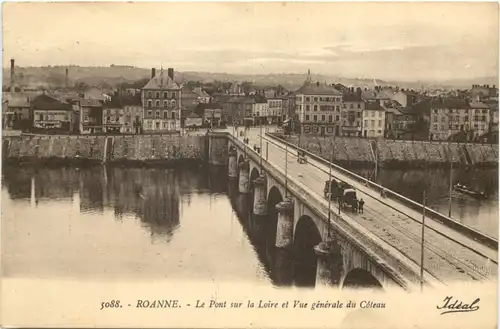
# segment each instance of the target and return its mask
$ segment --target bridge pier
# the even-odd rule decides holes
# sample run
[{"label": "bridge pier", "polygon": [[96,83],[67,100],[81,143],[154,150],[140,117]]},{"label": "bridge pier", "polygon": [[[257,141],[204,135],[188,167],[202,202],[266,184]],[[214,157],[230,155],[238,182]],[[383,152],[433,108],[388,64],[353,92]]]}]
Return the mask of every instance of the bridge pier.
[{"label": "bridge pier", "polygon": [[238,176],[238,170],[237,155],[237,151],[233,148],[231,148],[228,153],[229,162],[228,163],[228,176],[231,178],[237,178]]},{"label": "bridge pier", "polygon": [[342,272],[343,259],[342,258],[341,248],[337,241],[333,240],[328,240],[330,241],[322,242],[315,247],[314,249],[317,259],[316,286],[321,286],[325,287],[338,286],[340,283]]},{"label": "bridge pier", "polygon": [[290,198],[286,198],[286,199],[275,206],[278,211],[278,218],[277,231],[276,242],[275,246],[278,248],[288,248],[293,242],[293,202]]},{"label": "bridge pier", "polygon": [[249,175],[250,164],[248,159],[245,159],[244,161],[239,164],[239,171],[240,169],[239,176],[239,192],[241,193],[245,193],[245,194],[250,192]]},{"label": "bridge pier", "polygon": [[254,196],[253,213],[257,215],[264,216],[267,214],[266,185],[267,179],[265,175],[260,175],[254,182]]}]

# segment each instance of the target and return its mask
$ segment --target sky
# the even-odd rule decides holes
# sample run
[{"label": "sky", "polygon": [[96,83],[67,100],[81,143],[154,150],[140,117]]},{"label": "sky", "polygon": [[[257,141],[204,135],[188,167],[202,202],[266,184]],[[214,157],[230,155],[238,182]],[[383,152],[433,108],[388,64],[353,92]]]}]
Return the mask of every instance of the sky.
[{"label": "sky", "polygon": [[147,68],[154,67],[173,67],[178,71],[193,71],[253,74],[284,73],[303,73],[310,69],[314,73],[343,77],[412,80],[445,80],[478,78],[498,75],[498,30],[498,3],[289,3],[72,3],[3,3],[3,66],[8,67],[10,58],[15,58],[18,66],[67,65],[98,66],[117,65],[130,65]]}]

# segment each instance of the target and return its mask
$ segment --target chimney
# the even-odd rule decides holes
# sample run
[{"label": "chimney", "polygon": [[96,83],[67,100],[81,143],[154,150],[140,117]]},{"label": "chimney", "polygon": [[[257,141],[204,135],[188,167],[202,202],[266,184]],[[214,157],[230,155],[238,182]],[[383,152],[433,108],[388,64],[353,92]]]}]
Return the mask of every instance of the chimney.
[{"label": "chimney", "polygon": [[68,68],[66,68],[65,71],[65,87],[67,90],[68,86]]},{"label": "chimney", "polygon": [[156,72],[155,68],[152,68],[151,71],[151,79],[155,77],[156,73]]},{"label": "chimney", "polygon": [[168,75],[172,80],[173,82],[174,80],[174,69],[172,68],[168,68]]},{"label": "chimney", "polygon": [[15,60],[13,59],[11,59],[11,63],[10,80],[10,92],[13,93],[15,92],[15,83],[14,79],[15,73]]}]

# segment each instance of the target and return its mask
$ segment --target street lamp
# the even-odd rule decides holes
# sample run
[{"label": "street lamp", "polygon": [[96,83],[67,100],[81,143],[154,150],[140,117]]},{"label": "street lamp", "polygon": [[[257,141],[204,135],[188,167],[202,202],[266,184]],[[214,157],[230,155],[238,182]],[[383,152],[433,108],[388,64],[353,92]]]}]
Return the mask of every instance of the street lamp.
[{"label": "street lamp", "polygon": [[287,169],[288,165],[288,150],[287,143],[285,143],[285,198],[287,197],[288,189],[287,187],[288,185]]},{"label": "street lamp", "polygon": [[331,238],[331,202],[332,194],[331,196],[332,188],[332,175],[331,175],[333,156],[333,145],[332,147],[332,151],[330,156],[329,171],[329,180],[328,203],[328,238]]}]

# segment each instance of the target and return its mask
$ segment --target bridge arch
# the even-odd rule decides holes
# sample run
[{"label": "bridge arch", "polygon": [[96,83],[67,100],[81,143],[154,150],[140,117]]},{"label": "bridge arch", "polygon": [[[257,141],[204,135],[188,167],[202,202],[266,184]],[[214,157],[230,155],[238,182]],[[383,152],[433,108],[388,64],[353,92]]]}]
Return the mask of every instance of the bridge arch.
[{"label": "bridge arch", "polygon": [[238,164],[244,161],[244,155],[242,154],[240,154],[238,158]]},{"label": "bridge arch", "polygon": [[312,218],[306,215],[302,215],[299,219],[295,228],[294,241],[294,250],[295,257],[294,261],[295,269],[295,283],[297,286],[308,287],[314,287],[316,282],[317,258],[314,251],[314,247],[322,241],[322,238],[319,230]]},{"label": "bridge arch", "polygon": [[250,178],[250,187],[252,191],[254,188],[254,180],[258,178],[260,174],[258,169],[256,168],[258,167],[253,167],[251,171]]},{"label": "bridge arch", "polygon": [[382,284],[368,271],[360,268],[356,268],[348,272],[343,282],[342,288],[365,288],[378,289],[382,290],[383,288]]}]

